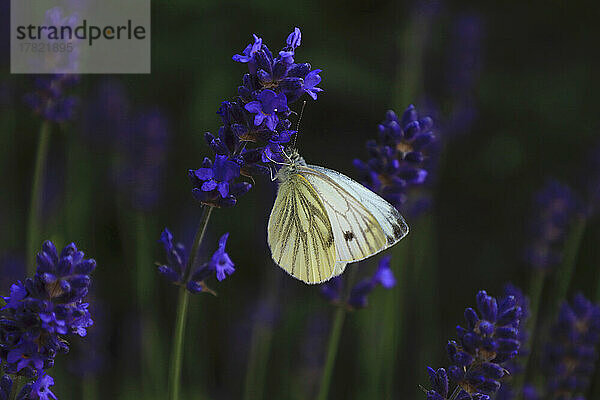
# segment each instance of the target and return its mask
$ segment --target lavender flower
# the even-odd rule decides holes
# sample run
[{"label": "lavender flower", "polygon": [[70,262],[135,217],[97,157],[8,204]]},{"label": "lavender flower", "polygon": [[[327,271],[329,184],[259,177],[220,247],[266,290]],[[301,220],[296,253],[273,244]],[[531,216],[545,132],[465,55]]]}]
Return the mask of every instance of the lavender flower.
[{"label": "lavender flower", "polygon": [[529,333],[524,327],[529,317],[529,298],[517,287],[511,284],[507,284],[504,289],[504,296],[514,296],[517,305],[521,307],[521,327],[518,331],[517,339],[522,344],[519,350],[518,356],[507,361],[504,365],[509,374],[497,393],[495,400],[511,400],[517,397],[513,387],[512,383],[516,376],[526,373],[523,369],[522,360],[528,355],[530,350],[522,345],[528,343]]},{"label": "lavender flower", "polygon": [[436,139],[431,130],[433,123],[430,117],[419,118],[415,107],[410,105],[399,120],[394,111],[388,111],[384,122],[378,126],[378,135],[376,140],[367,141],[367,149],[370,157],[367,163],[355,158],[354,163],[359,172],[361,183],[386,199],[397,208],[401,208],[407,199],[407,191],[411,188],[420,186],[426,181],[428,174],[426,166],[427,157],[426,153]]},{"label": "lavender flower", "polygon": [[594,304],[588,300],[581,294],[577,294],[570,305],[566,302],[562,304],[557,320],[551,331],[551,340],[546,346],[543,363],[545,367],[546,387],[546,398],[575,399],[583,399],[588,388],[598,354],[597,347],[600,340],[600,306]]},{"label": "lavender flower", "polygon": [[37,77],[34,81],[34,91],[25,95],[24,98],[25,103],[32,109],[35,114],[39,115],[42,119],[55,122],[65,122],[73,118],[78,100],[75,96],[65,94],[67,90],[79,82],[79,77],[75,75],[51,75],[49,76]]},{"label": "lavender flower", "polygon": [[54,379],[50,376],[44,373],[31,385],[29,396],[31,399],[48,400],[57,400],[57,397],[50,391],[49,387],[54,385]]},{"label": "lavender flower", "polygon": [[[0,311],[0,360],[3,364],[5,373],[38,379],[32,384],[27,384],[18,396],[28,396],[32,399],[55,399],[54,395],[47,389],[55,382],[44,371],[52,367],[57,353],[65,353],[69,351],[69,345],[64,336],[73,334],[85,336],[89,327],[93,324],[88,308],[88,304],[83,302],[88,292],[91,281],[90,275],[97,265],[93,259],[86,259],[83,253],[72,243],[65,247],[59,255],[56,248],[52,242],[46,240],[37,256],[37,270],[34,278],[28,278],[23,282],[19,281],[11,286],[10,295],[4,298],[6,304]],[[4,380],[5,387],[9,381]]]},{"label": "lavender flower", "polygon": [[[78,102],[76,97],[66,94],[67,90],[79,82],[79,76],[73,74],[78,68],[78,48],[72,42],[73,48],[72,52],[46,52],[43,60],[46,70],[69,72],[69,74],[54,74],[41,76],[34,78],[34,90],[24,96],[24,101],[35,113],[45,120],[56,122],[63,122],[73,119],[75,108]],[[66,26],[75,27],[77,23],[77,16],[64,16],[59,6],[46,10],[44,26]]]},{"label": "lavender flower", "polygon": [[206,285],[205,280],[214,274],[218,281],[222,281],[229,275],[235,272],[234,264],[225,249],[229,233],[222,235],[219,241],[218,248],[209,261],[188,274],[186,270],[187,264],[187,256],[184,245],[180,243],[174,243],[172,234],[166,227],[161,235],[160,241],[162,242],[166,252],[168,264],[158,266],[159,273],[164,276],[167,280],[177,285],[185,286],[192,293],[206,292],[215,293]]},{"label": "lavender flower", "polygon": [[[386,289],[390,289],[396,285],[396,280],[390,266],[391,256],[386,256],[381,259],[373,276],[366,278],[359,282],[350,290],[350,294],[345,304],[351,309],[356,309],[365,308],[368,304],[368,295],[379,285]],[[329,301],[333,303],[340,304],[342,300],[343,285],[340,276],[333,278],[320,286],[321,294]]]},{"label": "lavender flower", "polygon": [[481,16],[475,13],[466,13],[459,16],[454,23],[452,35],[451,49],[448,53],[449,57],[448,90],[453,103],[452,110],[445,132],[450,136],[455,136],[469,131],[477,114],[475,89],[480,75],[482,64],[482,45],[485,28]]},{"label": "lavender flower", "polygon": [[[458,399],[489,399],[489,395],[496,393],[500,387],[500,381],[506,373],[504,363],[517,355],[520,345],[518,338],[522,311],[514,296],[508,295],[499,302],[484,291],[480,291],[477,296],[477,308],[479,313],[470,307],[465,310],[466,327],[457,326],[458,341],[452,340],[448,342],[447,351],[452,364],[449,368],[447,374],[453,382],[457,383]],[[448,389],[445,369],[435,370],[428,368],[433,388],[426,392],[428,400],[439,400],[448,399]]]},{"label": "lavender flower", "polygon": [[132,206],[136,209],[144,211],[149,211],[156,207],[160,198],[160,190],[163,173],[167,159],[167,149],[169,137],[169,124],[165,116],[157,108],[139,113],[133,117],[133,122],[127,125],[125,135],[117,138],[118,151],[121,157],[118,174],[118,183],[122,192],[128,197]]},{"label": "lavender flower", "polygon": [[188,171],[188,175],[193,186],[192,193],[197,201],[215,207],[230,207],[235,205],[239,196],[243,195],[251,189],[251,184],[239,181],[241,176],[251,177],[260,174],[269,173],[271,161],[284,161],[282,155],[284,147],[296,132],[290,129],[292,124],[289,118],[292,113],[290,106],[305,93],[314,99],[322,89],[316,86],[321,82],[320,70],[312,70],[309,63],[295,63],[295,53],[301,42],[301,33],[298,27],[287,38],[286,45],[275,57],[259,36],[253,35],[254,41],[246,46],[242,53],[233,56],[234,61],[247,64],[249,72],[244,76],[236,98],[222,103],[217,113],[221,118],[223,124],[219,130],[218,135],[207,133],[205,139],[215,154],[215,160],[204,158],[200,169]]},{"label": "lavender flower", "polygon": [[551,179],[535,196],[534,217],[531,228],[533,240],[526,252],[526,258],[532,267],[539,270],[547,271],[557,266],[562,260],[561,250],[570,224],[578,209],[578,201],[575,195],[569,187]]},{"label": "lavender flower", "polygon": [[102,80],[95,89],[94,94],[88,98],[83,111],[81,132],[85,137],[95,148],[112,146],[130,135],[130,121],[131,108],[126,88],[117,80]]}]

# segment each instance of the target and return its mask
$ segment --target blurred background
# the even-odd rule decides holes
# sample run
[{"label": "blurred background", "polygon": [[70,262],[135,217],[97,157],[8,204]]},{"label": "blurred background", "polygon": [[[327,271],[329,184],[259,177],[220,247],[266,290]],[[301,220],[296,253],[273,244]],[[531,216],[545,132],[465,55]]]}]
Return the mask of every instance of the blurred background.
[{"label": "blurred background", "polygon": [[[549,177],[559,179],[585,200],[587,183],[592,177],[589,154],[598,143],[598,58],[593,56],[600,33],[594,3],[437,1],[255,2],[178,0],[152,3],[152,73],[148,75],[84,75],[69,92],[79,98],[74,117],[66,123],[52,124],[40,220],[41,235],[61,247],[72,241],[98,262],[90,301],[96,323],[86,339],[72,338],[72,353],[56,357],[54,393],[60,398],[164,399],[177,290],[157,275],[155,261],[166,261],[158,239],[163,227],[169,227],[178,240],[190,245],[200,217],[200,208],[191,195],[187,171],[198,168],[209,152],[203,132],[216,132],[221,123],[216,112],[221,102],[233,97],[247,68],[230,57],[241,52],[256,32],[274,52],[283,46],[293,27],[301,27],[303,36],[297,58],[321,69],[323,94],[306,104],[298,146],[307,162],[329,167],[357,179],[354,158],[368,159],[365,142],[374,137],[387,109],[400,113],[413,103],[421,116],[432,116],[441,145],[438,166],[424,190],[431,205],[419,215],[405,216],[412,232],[397,246],[405,249],[391,261],[399,283],[393,290],[377,289],[369,299],[369,306],[347,316],[329,398],[425,398],[418,385],[428,385],[425,367],[447,365],[445,345],[480,288],[499,296],[508,281],[527,290],[532,270],[524,256],[532,238],[529,224],[535,214],[533,198]],[[203,294],[192,297],[185,348],[184,393],[188,399],[302,399],[315,397],[334,311],[315,288],[290,278],[272,262],[266,240],[266,226],[276,189],[268,176],[257,178],[255,186],[234,208],[215,210],[202,251],[206,260],[216,249],[219,236],[230,231],[228,251],[237,268],[234,275],[217,286],[218,297]],[[9,0],[0,0],[0,139],[0,293],[6,294],[12,282],[25,276],[27,217],[40,120],[22,99],[34,89],[33,77],[8,73]],[[593,299],[600,273],[599,225],[592,215],[582,240],[569,293],[580,291]]]}]

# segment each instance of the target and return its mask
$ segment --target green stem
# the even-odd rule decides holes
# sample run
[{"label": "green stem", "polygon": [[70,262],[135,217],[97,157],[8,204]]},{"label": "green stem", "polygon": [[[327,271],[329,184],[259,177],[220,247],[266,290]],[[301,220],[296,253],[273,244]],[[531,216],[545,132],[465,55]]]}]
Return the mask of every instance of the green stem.
[{"label": "green stem", "polygon": [[98,399],[98,388],[97,381],[93,378],[86,376],[82,382],[82,398],[88,400],[94,400]]},{"label": "green stem", "polygon": [[150,257],[151,249],[147,234],[154,230],[149,227],[154,225],[150,214],[137,210],[135,214],[135,231],[136,245],[135,276],[138,310],[143,326],[143,333],[141,339],[141,363],[142,383],[145,393],[154,393],[161,392],[164,398],[164,354],[160,342],[160,332],[157,328],[157,323],[155,314],[156,304],[153,294],[155,289],[155,274],[150,274],[148,268],[152,262]]},{"label": "green stem", "polygon": [[264,385],[273,332],[271,327],[267,323],[258,322],[254,327],[252,335],[252,342],[246,376],[245,383],[244,400],[258,399],[263,399],[264,395]]},{"label": "green stem", "polygon": [[[418,343],[417,350],[418,361],[416,365],[421,366],[416,370],[415,382],[425,382],[427,378],[426,370],[423,366],[438,358],[438,344],[441,340],[439,334],[440,330],[438,326],[439,318],[438,310],[440,309],[438,293],[437,252],[437,240],[435,220],[431,212],[419,217],[414,223],[413,236],[409,244],[413,251],[412,262],[410,272],[413,277],[411,287],[407,290],[409,298],[422,299],[416,302],[415,310],[420,316],[415,327],[419,337],[414,341]],[[414,398],[419,398],[420,392],[415,392]],[[397,313],[394,318],[400,318]]]},{"label": "green stem", "polygon": [[317,400],[327,400],[332,376],[342,331],[343,326],[347,310],[346,304],[353,284],[355,279],[358,268],[358,264],[350,267],[351,269],[348,273],[348,277],[345,282],[346,294],[343,298],[343,302],[339,306],[335,313],[334,320],[328,343],[326,359],[322,374],[319,392],[317,396]]},{"label": "green stem", "polygon": [[[169,397],[170,400],[179,400],[181,381],[181,370],[183,358],[183,349],[188,306],[189,302],[189,293],[184,285],[179,290],[179,295],[173,340],[168,387]],[[212,211],[212,207],[204,205],[203,212],[198,230],[191,248],[189,257],[183,272],[183,277],[182,281],[186,282],[191,272],[192,266],[195,264],[197,253],[204,237],[210,216]]]},{"label": "green stem", "polygon": [[539,270],[533,270],[529,291],[530,307],[530,315],[527,324],[527,329],[530,334],[529,335],[527,341],[522,347],[529,350],[523,362],[523,373],[518,375],[515,379],[514,387],[516,393],[520,396],[529,365],[531,360],[533,351],[532,346],[535,338],[540,305],[546,276],[546,272]]},{"label": "green stem", "polygon": [[10,400],[15,400],[18,394],[21,389],[22,377],[18,375],[14,377],[13,381],[12,392],[11,390]]},{"label": "green stem", "polygon": [[562,264],[556,275],[557,281],[556,302],[555,307],[557,307],[567,296],[568,291],[576,265],[579,250],[584,234],[587,222],[585,218],[581,217],[574,222],[564,247],[564,256]]},{"label": "green stem", "polygon": [[336,311],[333,326],[329,338],[327,354],[322,376],[319,392],[317,398],[319,400],[324,400],[328,399],[329,389],[333,370],[341,336],[342,329],[346,313],[346,309],[344,305],[340,305]]},{"label": "green stem", "polygon": [[187,313],[189,301],[189,293],[185,287],[181,287],[179,295],[175,326],[175,332],[173,340],[173,351],[171,361],[169,383],[169,400],[178,400],[180,395],[181,367],[182,366],[183,352],[184,337]]},{"label": "green stem", "polygon": [[35,259],[36,249],[39,244],[41,228],[40,227],[42,195],[43,188],[44,172],[48,153],[48,149],[50,134],[50,121],[44,121],[41,125],[39,135],[37,151],[32,184],[28,222],[27,245],[27,261],[28,275],[33,275],[35,272]]}]

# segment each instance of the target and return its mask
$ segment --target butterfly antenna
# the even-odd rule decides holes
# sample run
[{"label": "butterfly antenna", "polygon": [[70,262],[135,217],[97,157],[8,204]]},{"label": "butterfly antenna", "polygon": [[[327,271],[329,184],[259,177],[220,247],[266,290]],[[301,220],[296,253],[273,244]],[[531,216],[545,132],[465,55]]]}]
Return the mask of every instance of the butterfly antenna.
[{"label": "butterfly antenna", "polygon": [[302,119],[304,110],[307,103],[306,99],[303,103],[298,121],[297,123],[296,132],[292,146],[292,150],[296,148],[297,136],[298,138],[300,124]]},{"label": "butterfly antenna", "polygon": [[[265,153],[266,158],[267,158],[272,162],[279,165],[289,165],[286,163],[282,163],[275,160],[274,160],[267,155]],[[289,159],[285,153],[284,153],[287,158]]]}]

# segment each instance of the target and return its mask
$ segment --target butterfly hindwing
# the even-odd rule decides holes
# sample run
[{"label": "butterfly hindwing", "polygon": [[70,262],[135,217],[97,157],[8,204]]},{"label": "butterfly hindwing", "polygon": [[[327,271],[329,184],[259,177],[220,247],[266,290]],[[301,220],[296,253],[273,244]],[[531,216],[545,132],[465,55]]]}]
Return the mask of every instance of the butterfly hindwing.
[{"label": "butterfly hindwing", "polygon": [[408,233],[408,227],[402,217],[396,209],[384,199],[348,177],[338,172],[321,167],[310,165],[299,169],[317,192],[322,200],[329,217],[334,235],[337,254],[337,260],[347,262],[359,261],[375,254],[396,243]]},{"label": "butterfly hindwing", "polygon": [[325,207],[318,194],[309,182],[299,174],[289,174],[285,181],[280,182],[277,197],[269,219],[268,228],[268,241],[274,261],[291,275],[307,283],[319,283],[327,280],[333,275],[336,263],[336,256],[333,231]]}]

